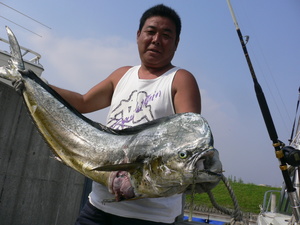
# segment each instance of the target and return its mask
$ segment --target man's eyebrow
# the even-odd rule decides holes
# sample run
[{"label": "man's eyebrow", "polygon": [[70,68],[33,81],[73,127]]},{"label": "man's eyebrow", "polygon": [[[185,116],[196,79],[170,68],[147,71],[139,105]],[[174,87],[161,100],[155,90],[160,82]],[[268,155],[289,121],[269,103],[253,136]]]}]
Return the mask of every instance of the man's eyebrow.
[{"label": "man's eyebrow", "polygon": [[[147,29],[157,29],[157,27],[155,26],[150,25],[145,28]],[[166,32],[173,33],[173,30],[168,28],[167,28],[162,29]]]},{"label": "man's eyebrow", "polygon": [[156,29],[158,27],[150,25],[145,28],[147,29]]}]

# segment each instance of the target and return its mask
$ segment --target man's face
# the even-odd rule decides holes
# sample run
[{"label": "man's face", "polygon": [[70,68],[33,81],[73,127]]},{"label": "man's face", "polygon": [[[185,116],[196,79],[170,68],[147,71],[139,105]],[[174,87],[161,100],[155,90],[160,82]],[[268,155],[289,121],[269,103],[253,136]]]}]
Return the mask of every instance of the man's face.
[{"label": "man's face", "polygon": [[174,23],[170,19],[163,17],[158,16],[154,16],[147,19],[144,25],[140,31],[138,31],[137,36],[138,49],[142,63],[146,66],[158,68],[163,67],[170,64],[176,50],[179,40],[176,39],[176,28]]}]

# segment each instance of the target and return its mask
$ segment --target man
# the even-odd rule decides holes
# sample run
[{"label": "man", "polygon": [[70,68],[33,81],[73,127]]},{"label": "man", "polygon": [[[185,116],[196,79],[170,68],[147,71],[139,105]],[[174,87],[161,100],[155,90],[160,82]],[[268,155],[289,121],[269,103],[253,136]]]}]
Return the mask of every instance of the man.
[{"label": "man", "polygon": [[[163,5],[158,5],[146,10],[140,20],[140,25],[137,34],[137,41],[138,49],[141,61],[141,65],[132,67],[126,66],[116,70],[104,80],[83,95],[53,86],[50,86],[55,90],[81,113],[89,113],[110,106],[110,110],[107,119],[107,125],[112,128],[117,129],[122,129],[134,126],[162,117],[176,113],[191,112],[200,113],[201,109],[201,102],[199,89],[196,81],[193,75],[186,70],[173,66],[171,62],[175,53],[179,42],[181,29],[181,21],[176,12],[172,9]],[[138,224],[173,224],[177,216],[181,213],[182,207],[182,195],[176,195],[165,198],[155,198],[116,202],[103,204],[103,199],[110,199],[114,197],[106,188],[100,184],[93,182],[92,191],[89,196],[89,200],[83,209],[76,223],[77,224],[114,224],[118,225],[125,224],[131,225]]]}]

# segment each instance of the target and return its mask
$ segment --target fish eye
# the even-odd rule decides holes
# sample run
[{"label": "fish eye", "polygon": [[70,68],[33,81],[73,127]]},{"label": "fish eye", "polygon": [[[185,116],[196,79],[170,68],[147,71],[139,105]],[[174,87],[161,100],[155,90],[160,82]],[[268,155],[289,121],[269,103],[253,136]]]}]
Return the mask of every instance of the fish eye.
[{"label": "fish eye", "polygon": [[180,151],[179,154],[178,154],[181,159],[184,159],[188,157],[188,153],[185,151]]}]

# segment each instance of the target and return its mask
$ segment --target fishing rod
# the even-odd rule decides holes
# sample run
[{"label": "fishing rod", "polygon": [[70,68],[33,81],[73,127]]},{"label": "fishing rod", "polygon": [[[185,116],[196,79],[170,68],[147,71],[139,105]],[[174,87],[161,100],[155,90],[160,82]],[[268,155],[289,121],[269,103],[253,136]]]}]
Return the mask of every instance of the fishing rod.
[{"label": "fishing rod", "polygon": [[262,89],[258,81],[248,53],[244,39],[241,31],[238,25],[233,9],[231,5],[230,0],[226,0],[234,23],[245,57],[252,77],[252,78],[256,95],[265,124],[268,131],[269,136],[272,141],[276,156],[280,163],[280,167],[284,180],[291,205],[296,222],[299,222],[300,214],[299,206],[299,202],[296,190],[294,187],[288,172],[288,167],[287,163],[297,166],[300,166],[300,152],[297,150],[289,146],[285,147],[283,142],[279,140],[268,105]]}]

